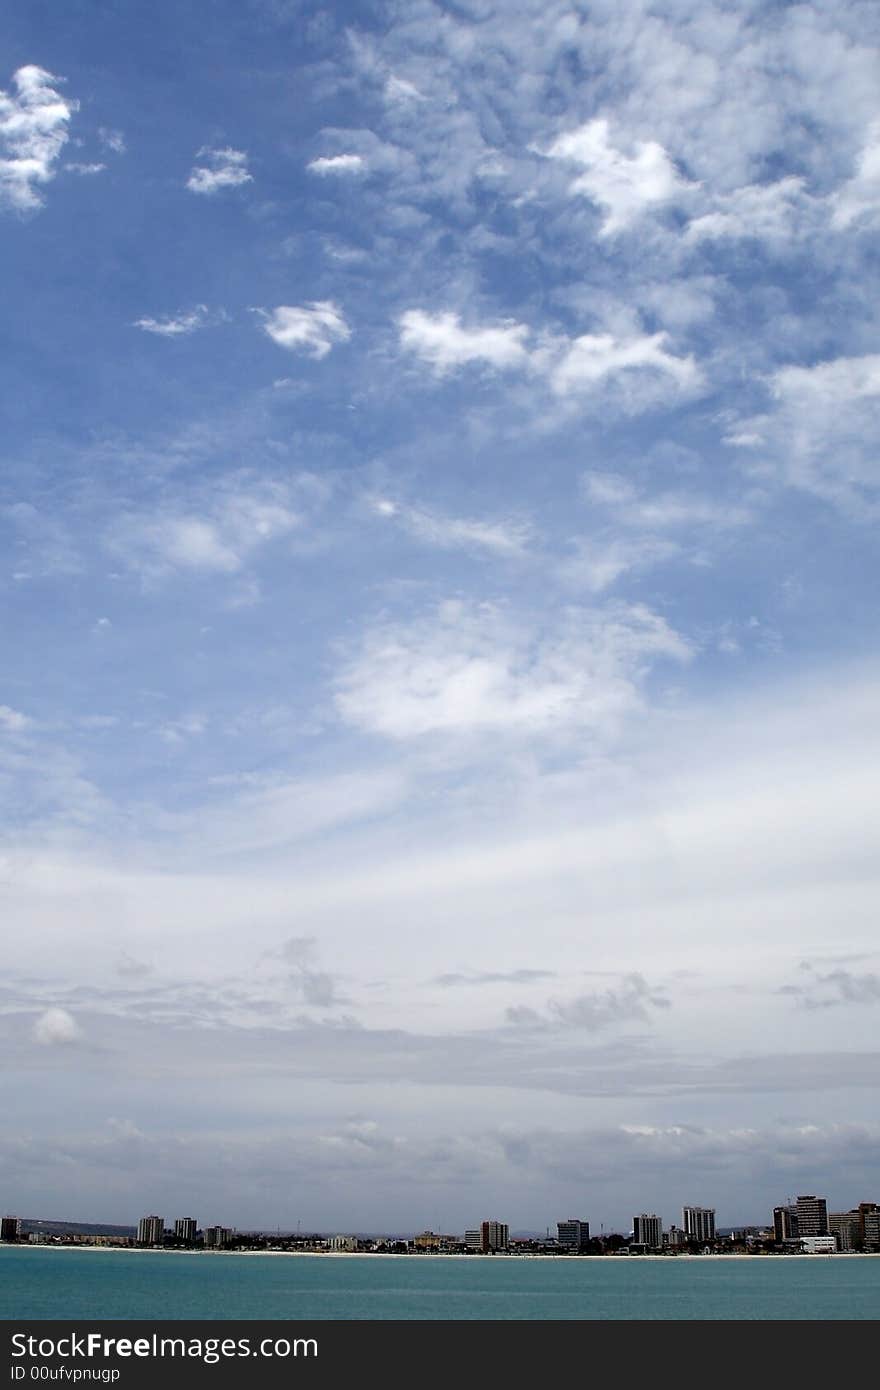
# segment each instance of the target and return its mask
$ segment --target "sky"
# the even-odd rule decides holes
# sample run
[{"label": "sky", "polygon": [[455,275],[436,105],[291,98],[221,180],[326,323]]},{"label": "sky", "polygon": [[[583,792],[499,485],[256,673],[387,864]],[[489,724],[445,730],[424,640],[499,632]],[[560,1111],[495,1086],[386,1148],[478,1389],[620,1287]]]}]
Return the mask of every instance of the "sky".
[{"label": "sky", "polygon": [[880,1197],[877,708],[880,122],[877,5],[708,0],[393,0],[327,5],[315,0],[10,0],[0,47],[0,261],[4,288],[0,517],[0,910],[3,925],[0,1207],[23,1216],[130,1223],[148,1211],[241,1227],[459,1231],[484,1218],[539,1230],[571,1215],[626,1231],[636,1211],[678,1222],[682,1203],[716,1206],[719,1225],[764,1221],[790,1194],[820,1192],[834,1211]]}]

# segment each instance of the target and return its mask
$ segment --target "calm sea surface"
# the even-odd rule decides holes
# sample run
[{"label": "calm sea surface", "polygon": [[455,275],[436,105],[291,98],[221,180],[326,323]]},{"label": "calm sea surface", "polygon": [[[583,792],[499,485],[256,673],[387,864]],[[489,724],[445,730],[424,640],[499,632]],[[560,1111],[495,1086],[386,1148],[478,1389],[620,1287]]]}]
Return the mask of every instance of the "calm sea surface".
[{"label": "calm sea surface", "polygon": [[608,1258],[602,1260],[503,1258],[346,1257],[338,1258],[104,1252],[7,1247],[0,1249],[0,1316],[4,1319],[95,1319],[588,1320],[678,1320],[877,1319],[880,1315],[880,1257],[839,1257],[651,1260]]}]

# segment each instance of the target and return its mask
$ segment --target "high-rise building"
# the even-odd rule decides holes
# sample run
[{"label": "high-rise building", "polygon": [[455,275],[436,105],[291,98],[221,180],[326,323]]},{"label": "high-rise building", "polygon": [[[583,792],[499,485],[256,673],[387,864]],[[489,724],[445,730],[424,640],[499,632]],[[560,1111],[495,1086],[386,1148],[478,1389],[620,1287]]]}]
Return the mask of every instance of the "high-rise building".
[{"label": "high-rise building", "polygon": [[205,1227],[203,1235],[205,1249],[212,1248],[223,1248],[230,1243],[233,1233],[231,1229],[220,1226]]},{"label": "high-rise building", "polygon": [[590,1236],[589,1222],[570,1218],[557,1223],[557,1234],[558,1244],[560,1248],[572,1253],[582,1253],[589,1248]]},{"label": "high-rise building", "polygon": [[711,1209],[692,1206],[685,1206],[682,1211],[684,1232],[688,1240],[703,1243],[714,1241],[715,1237],[715,1209]]},{"label": "high-rise building", "polygon": [[507,1250],[509,1242],[509,1228],[507,1224],[492,1220],[481,1222],[481,1245],[483,1253],[490,1253],[500,1250]]},{"label": "high-rise building", "polygon": [[880,1221],[880,1205],[873,1202],[861,1202],[857,1209],[859,1221],[859,1238],[861,1248],[876,1254],[880,1248],[880,1235],[878,1235],[878,1221]]},{"label": "high-rise building", "polygon": [[837,1251],[850,1251],[859,1249],[861,1241],[859,1215],[858,1210],[828,1214],[828,1225],[829,1233],[835,1237]]},{"label": "high-rise building", "polygon": [[798,1239],[798,1215],[796,1206],[787,1205],[774,1208],[773,1218],[774,1222],[774,1238],[776,1243],[782,1243]]},{"label": "high-rise building", "polygon": [[797,1197],[796,1204],[798,1227],[798,1238],[802,1239],[806,1237],[823,1236],[828,1234],[827,1200],[811,1194]]},{"label": "high-rise building", "polygon": [[190,1244],[194,1243],[196,1239],[197,1229],[197,1223],[195,1219],[190,1217],[176,1219],[174,1225],[174,1239]]},{"label": "high-rise building", "polygon": [[662,1245],[662,1220],[658,1215],[642,1213],[633,1217],[633,1244],[644,1246],[649,1249],[660,1249]]},{"label": "high-rise building", "polygon": [[12,1216],[5,1216],[0,1219],[0,1241],[11,1242],[15,1242],[19,1240],[21,1233],[21,1223],[19,1218]]},{"label": "high-rise building", "polygon": [[469,1250],[482,1253],[493,1253],[498,1250],[507,1250],[509,1241],[509,1229],[507,1224],[494,1221],[483,1221],[478,1229],[472,1229],[465,1232],[465,1244]]},{"label": "high-rise building", "polygon": [[152,1215],[141,1218],[138,1224],[137,1235],[137,1243],[144,1245],[157,1245],[162,1243],[164,1236],[164,1219],[158,1216]]}]

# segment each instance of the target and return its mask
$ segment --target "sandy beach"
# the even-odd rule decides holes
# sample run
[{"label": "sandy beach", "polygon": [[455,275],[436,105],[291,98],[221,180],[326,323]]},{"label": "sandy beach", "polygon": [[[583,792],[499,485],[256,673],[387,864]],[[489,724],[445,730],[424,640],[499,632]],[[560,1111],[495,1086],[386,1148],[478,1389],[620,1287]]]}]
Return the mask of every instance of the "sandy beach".
[{"label": "sandy beach", "polygon": [[287,1258],[423,1260],[439,1261],[472,1260],[538,1260],[559,1262],[588,1261],[608,1263],[639,1262],[670,1262],[683,1260],[689,1262],[724,1261],[848,1259],[880,1259],[880,1252],[836,1252],[832,1254],[810,1254],[802,1253],[779,1255],[737,1253],[733,1254],[705,1255],[685,1253],[675,1256],[658,1254],[631,1256],[609,1255],[570,1255],[539,1253],[510,1253],[498,1255],[449,1253],[404,1254],[391,1252],[308,1250],[191,1250],[86,1245],[21,1244],[10,1248],[23,1250],[88,1251],[99,1254],[161,1255],[165,1256],[194,1255],[213,1257],[276,1257]]}]

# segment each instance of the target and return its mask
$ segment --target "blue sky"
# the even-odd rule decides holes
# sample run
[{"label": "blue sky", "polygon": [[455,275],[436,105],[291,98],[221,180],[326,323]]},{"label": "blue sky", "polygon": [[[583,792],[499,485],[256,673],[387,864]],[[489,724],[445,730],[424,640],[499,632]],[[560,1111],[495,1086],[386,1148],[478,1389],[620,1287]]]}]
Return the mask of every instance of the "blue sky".
[{"label": "blue sky", "polygon": [[875,1197],[878,974],[875,825],[877,428],[880,393],[876,282],[880,136],[875,6],[645,3],[160,3],[12,4],[5,15],[0,105],[0,233],[4,271],[0,744],[6,1109],[22,1121],[2,1152],[1,1200],[24,1213],[124,1221],[177,1202],[228,1224],[463,1225],[484,1215],[538,1228],[570,1211],[624,1226],[634,1210],[717,1203],[720,1222],[757,1219],[790,1190],[827,1190],[835,1207]]}]

